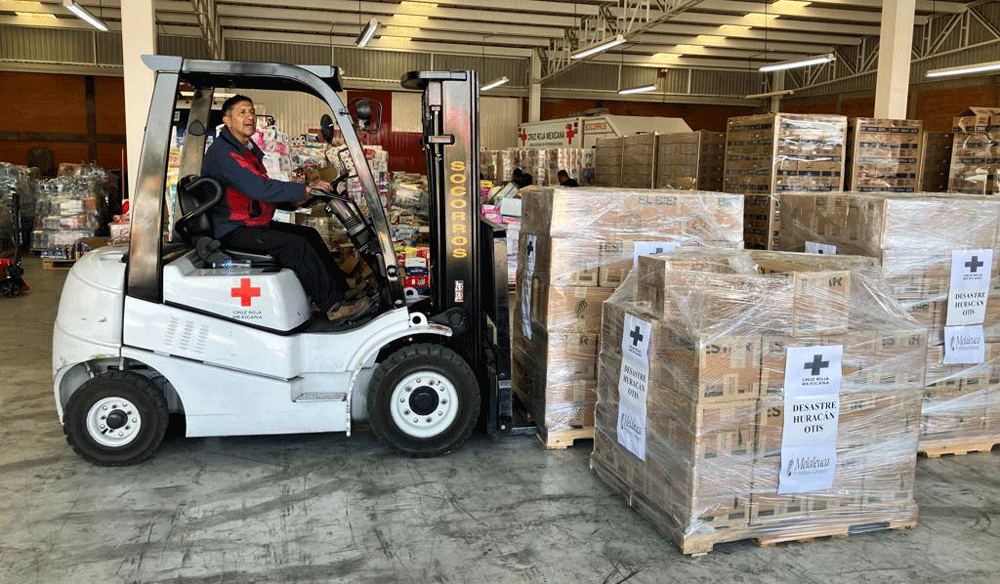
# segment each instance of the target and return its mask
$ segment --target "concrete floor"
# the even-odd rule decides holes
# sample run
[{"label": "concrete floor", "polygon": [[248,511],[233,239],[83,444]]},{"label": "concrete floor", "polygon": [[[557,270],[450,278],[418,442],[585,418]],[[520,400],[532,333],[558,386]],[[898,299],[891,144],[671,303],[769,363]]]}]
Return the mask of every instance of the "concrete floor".
[{"label": "concrete floor", "polygon": [[757,583],[794,582],[813,584],[925,582],[1000,583],[1000,452],[919,461],[917,483],[920,525],[913,530],[761,548],[747,542],[718,545],[712,555],[691,559],[683,556],[594,476],[588,467],[588,442],[565,451],[544,451],[535,437],[513,438],[498,444],[475,438],[459,452],[441,459],[409,460],[391,454],[368,433],[215,439],[168,438],[152,461],[136,467],[108,469],[91,466],[73,455],[55,418],[50,381],[50,334],[65,271],[43,271],[37,258],[26,262],[31,293],[18,299],[0,299],[0,381],[0,583],[168,583],[172,584],[370,582],[662,583],[667,582]]}]

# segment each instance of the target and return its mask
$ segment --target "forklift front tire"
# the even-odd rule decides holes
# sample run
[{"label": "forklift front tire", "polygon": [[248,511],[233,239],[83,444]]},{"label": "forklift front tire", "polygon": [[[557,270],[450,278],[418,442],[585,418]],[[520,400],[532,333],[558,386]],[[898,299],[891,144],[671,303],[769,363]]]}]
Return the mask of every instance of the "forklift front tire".
[{"label": "forklift front tire", "polygon": [[432,344],[417,344],[397,350],[378,366],[369,385],[368,401],[370,424],[376,435],[385,440],[399,452],[414,457],[432,457],[450,453],[466,441],[476,424],[480,410],[480,394],[476,377],[467,362],[455,352],[443,346]]},{"label": "forklift front tire", "polygon": [[130,371],[108,371],[99,374],[85,382],[69,399],[64,412],[64,431],[68,442],[79,456],[94,464],[102,466],[123,466],[136,464],[151,458],[164,436],[168,422],[168,409],[165,397],[156,385],[146,377]]}]

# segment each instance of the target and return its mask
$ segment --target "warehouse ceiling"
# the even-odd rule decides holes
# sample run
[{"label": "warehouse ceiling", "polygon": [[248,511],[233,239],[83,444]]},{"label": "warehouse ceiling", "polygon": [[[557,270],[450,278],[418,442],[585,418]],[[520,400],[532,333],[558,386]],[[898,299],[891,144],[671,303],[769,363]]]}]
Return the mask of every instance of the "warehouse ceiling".
[{"label": "warehouse ceiling", "polygon": [[[771,0],[767,2],[732,0],[635,0],[562,2],[543,0],[524,0],[499,4],[494,0],[375,1],[321,0],[282,0],[280,7],[262,0],[155,0],[158,34],[203,37],[214,54],[222,56],[226,40],[251,40],[313,45],[354,46],[357,38],[372,17],[380,22],[379,32],[367,47],[381,50],[528,57],[535,51],[542,60],[541,77],[548,80],[581,62],[568,56],[575,50],[621,33],[627,42],[590,58],[592,62],[659,67],[748,70],[767,64],[856,47],[865,39],[879,36],[882,0]],[[88,25],[64,8],[60,0],[0,0],[0,25],[88,29]],[[917,0],[917,25],[925,24],[933,14],[960,14],[984,1],[968,2]],[[82,5],[105,21],[112,30],[120,30],[120,0],[77,0]]]}]

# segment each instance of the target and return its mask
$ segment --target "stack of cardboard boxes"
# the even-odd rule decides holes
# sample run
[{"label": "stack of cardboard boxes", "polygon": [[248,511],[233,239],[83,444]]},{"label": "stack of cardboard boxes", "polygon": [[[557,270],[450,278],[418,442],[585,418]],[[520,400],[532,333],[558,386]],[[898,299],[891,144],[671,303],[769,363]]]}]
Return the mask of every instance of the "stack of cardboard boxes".
[{"label": "stack of cardboard boxes", "polygon": [[[962,451],[963,447],[1000,442],[1000,280],[997,276],[1000,220],[1000,200],[993,197],[957,195],[947,196],[843,193],[835,195],[781,195],[782,225],[780,244],[784,251],[822,250],[826,253],[865,255],[879,259],[891,295],[919,322],[929,328],[921,452]],[[966,334],[973,343],[967,356],[961,350]],[[985,274],[975,291],[968,287],[974,277]],[[961,297],[970,293],[977,297],[970,301]],[[970,302],[979,305],[970,310]]]},{"label": "stack of cardboard boxes", "polygon": [[921,158],[921,183],[919,191],[928,192],[947,192],[953,142],[953,134],[945,132],[924,132],[923,152]]},{"label": "stack of cardboard boxes", "polygon": [[851,118],[848,128],[848,156],[846,189],[862,192],[914,192],[919,190],[920,172],[920,158],[923,134],[922,121],[866,118]]},{"label": "stack of cardboard boxes", "polygon": [[[915,525],[916,507],[912,497],[926,331],[883,293],[871,260],[762,252],[699,249],[678,251],[667,256],[640,257],[637,271],[604,306],[592,466],[602,479],[625,494],[630,504],[651,520],[687,554],[708,553],[716,543],[751,538],[774,541],[853,533],[862,526],[897,527]],[[793,390],[789,378],[801,382]]]},{"label": "stack of cardboard boxes", "polygon": [[517,274],[517,295],[513,334],[514,389],[529,406],[545,437],[562,430],[592,427],[595,395],[597,346],[601,324],[601,306],[632,267],[637,254],[669,250],[677,246],[711,245],[742,248],[743,218],[742,196],[688,191],[635,190],[592,188],[533,188],[522,190],[524,209]]},{"label": "stack of cardboard boxes", "polygon": [[658,135],[654,132],[625,137],[623,141],[623,157],[621,186],[628,188],[654,188],[656,180],[657,152]]},{"label": "stack of cardboard boxes", "polygon": [[847,117],[835,115],[792,114],[780,113],[730,118],[727,127],[725,158],[724,192],[746,194],[746,229],[745,240],[748,247],[767,249],[773,248],[775,235],[780,228],[780,214],[774,194],[785,192],[826,192],[843,190],[846,148]]},{"label": "stack of cardboard boxes", "polygon": [[964,115],[953,119],[953,143],[948,192],[974,194],[1000,194],[1000,108],[973,107],[966,111]]},{"label": "stack of cardboard boxes", "polygon": [[594,157],[595,173],[593,185],[607,187],[622,187],[623,150],[626,138],[614,138],[612,139],[598,140],[595,149]]},{"label": "stack of cardboard boxes", "polygon": [[682,133],[659,135],[657,147],[657,169],[656,188],[689,190],[721,191],[724,165],[725,134],[721,132],[699,131]]}]

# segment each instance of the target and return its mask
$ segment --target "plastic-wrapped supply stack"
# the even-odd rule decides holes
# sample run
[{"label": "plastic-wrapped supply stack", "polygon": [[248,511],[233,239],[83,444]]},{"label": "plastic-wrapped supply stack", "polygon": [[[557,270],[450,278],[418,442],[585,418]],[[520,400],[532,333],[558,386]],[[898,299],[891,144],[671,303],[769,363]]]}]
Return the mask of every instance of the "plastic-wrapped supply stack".
[{"label": "plastic-wrapped supply stack", "polygon": [[725,134],[720,132],[699,131],[691,132],[659,135],[657,147],[657,169],[656,188],[715,191],[722,191],[725,147]]},{"label": "plastic-wrapped supply stack", "polygon": [[1000,108],[972,107],[962,116],[953,118],[953,144],[948,191],[957,193],[978,194],[1000,194]]},{"label": "plastic-wrapped supply stack", "polygon": [[594,186],[611,187],[622,187],[623,157],[625,138],[611,138],[613,139],[598,140],[595,147],[594,158],[595,173],[593,182]]},{"label": "plastic-wrapped supply stack", "polygon": [[848,129],[848,153],[846,189],[861,192],[914,192],[920,189],[920,156],[923,138],[922,121],[867,118],[851,118]]},{"label": "plastic-wrapped supply stack", "polygon": [[724,192],[746,194],[746,227],[745,240],[748,247],[774,249],[774,238],[780,227],[780,214],[774,194],[784,192],[822,192],[843,191],[846,148],[847,117],[834,115],[793,114],[780,113],[730,118],[728,122],[725,157]]},{"label": "plastic-wrapped supply stack", "polygon": [[520,253],[517,270],[517,301],[514,309],[513,370],[514,389],[530,407],[547,446],[564,445],[562,432],[584,427],[578,438],[592,435],[598,333],[601,326],[601,306],[632,267],[636,255],[672,249],[677,246],[714,245],[735,248],[742,247],[742,196],[690,191],[633,190],[593,188],[534,188],[522,190],[524,211],[519,244]]},{"label": "plastic-wrapped supply stack", "polygon": [[755,538],[762,544],[916,525],[917,507],[912,497],[927,331],[890,298],[871,259],[706,248],[640,258],[635,272],[604,305],[592,469],[687,554],[707,554],[716,543]]},{"label": "plastic-wrapped supply stack", "polygon": [[654,188],[656,181],[657,147],[658,133],[648,133],[625,137],[623,141],[621,186],[628,188]]},{"label": "plastic-wrapped supply stack", "polygon": [[31,227],[35,213],[36,185],[36,178],[37,172],[27,167],[0,162],[0,249],[4,249],[12,246],[14,241],[13,202],[13,192],[18,193],[21,209],[22,223],[19,227],[24,241],[30,239]]},{"label": "plastic-wrapped supply stack", "polygon": [[867,255],[879,259],[891,293],[919,323],[929,327],[926,377],[920,450],[928,455],[986,449],[1000,441],[1000,280],[997,276],[1000,218],[1000,199],[984,196],[943,195],[845,194],[831,195],[781,195],[782,220],[781,247],[787,251],[820,250],[825,252]]},{"label": "plastic-wrapped supply stack", "polygon": [[429,244],[429,196],[427,192],[427,181],[425,176],[398,172],[392,174],[389,205],[387,211],[391,237],[394,244],[414,247]]},{"label": "plastic-wrapped supply stack", "polygon": [[921,159],[921,182],[919,191],[928,192],[947,192],[953,142],[953,134],[945,132],[924,132],[923,147]]},{"label": "plastic-wrapped supply stack", "polygon": [[32,234],[32,248],[40,252],[43,257],[51,259],[76,259],[81,251],[78,243],[83,239],[95,236],[104,223],[107,215],[107,173],[99,167],[88,165],[80,174],[39,181],[37,185],[36,216],[36,226]]}]

